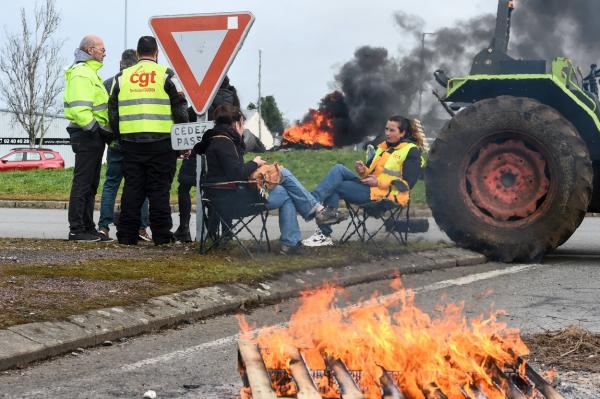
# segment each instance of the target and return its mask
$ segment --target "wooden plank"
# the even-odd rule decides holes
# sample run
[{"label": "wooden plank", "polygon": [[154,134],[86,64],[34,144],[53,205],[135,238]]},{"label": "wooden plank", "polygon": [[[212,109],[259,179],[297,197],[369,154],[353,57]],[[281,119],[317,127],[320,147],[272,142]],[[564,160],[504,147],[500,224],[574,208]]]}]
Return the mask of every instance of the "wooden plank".
[{"label": "wooden plank", "polygon": [[299,351],[296,349],[291,353],[290,370],[298,388],[297,399],[322,399],[321,395],[316,387],[307,367]]},{"label": "wooden plank", "polygon": [[354,381],[350,373],[344,364],[340,359],[336,359],[326,358],[327,367],[333,372],[336,380],[340,388],[341,399],[365,399],[363,394]]},{"label": "wooden plank", "polygon": [[276,394],[272,388],[270,378],[262,359],[259,349],[256,345],[248,341],[240,340],[238,343],[239,354],[243,362],[243,366],[252,392],[252,399],[277,399]]},{"label": "wooden plank", "polygon": [[391,376],[388,372],[384,370],[383,374],[380,380],[383,390],[383,399],[406,399],[406,397],[399,389]]},{"label": "wooden plank", "polygon": [[541,376],[526,362],[521,358],[518,358],[518,362],[517,366],[520,366],[524,361],[525,363],[525,370],[527,378],[535,385],[536,389],[544,395],[546,399],[564,399],[564,397],[560,394]]},{"label": "wooden plank", "polygon": [[508,386],[507,399],[527,399],[527,396],[518,389],[514,382],[509,379],[507,379]]}]

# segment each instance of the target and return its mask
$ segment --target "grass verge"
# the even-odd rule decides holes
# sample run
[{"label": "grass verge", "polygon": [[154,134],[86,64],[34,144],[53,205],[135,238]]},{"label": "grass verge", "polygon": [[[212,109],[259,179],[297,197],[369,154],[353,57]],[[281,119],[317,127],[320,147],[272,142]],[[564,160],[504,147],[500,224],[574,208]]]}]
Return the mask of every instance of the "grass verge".
[{"label": "grass verge", "polygon": [[[68,201],[71,183],[73,168],[61,170],[41,170],[9,172],[3,172],[0,181],[0,200],[31,200],[54,201]],[[259,154],[269,162],[278,162],[290,169],[309,190],[313,190],[320,180],[335,163],[341,163],[352,169],[355,160],[362,158],[362,152],[335,149],[337,150],[299,150],[268,152]],[[418,205],[425,205],[425,191],[423,182],[419,182],[413,191],[412,203]],[[177,180],[176,177],[171,188],[171,199],[172,203],[177,203]],[[99,200],[105,176],[106,165],[103,165],[99,190],[97,200]],[[258,154],[246,154],[246,159],[250,160]],[[178,170],[182,162],[178,161]],[[192,197],[195,197],[195,193],[192,189]]]},{"label": "grass verge", "polygon": [[133,304],[155,296],[223,283],[241,282],[250,284],[261,281],[268,277],[292,271],[316,268],[338,267],[347,265],[381,260],[410,252],[439,248],[445,245],[422,242],[413,242],[407,247],[399,247],[390,242],[382,250],[358,243],[351,243],[343,246],[310,249],[310,256],[296,257],[282,257],[274,254],[258,253],[254,259],[247,259],[237,247],[233,246],[204,255],[197,254],[195,245],[185,245],[167,248],[158,248],[148,245],[126,247],[110,243],[100,247],[96,244],[81,244],[55,240],[28,240],[0,239],[0,246],[4,249],[0,261],[0,301],[3,305],[3,310],[0,314],[0,329],[11,325],[56,319],[96,308]]}]

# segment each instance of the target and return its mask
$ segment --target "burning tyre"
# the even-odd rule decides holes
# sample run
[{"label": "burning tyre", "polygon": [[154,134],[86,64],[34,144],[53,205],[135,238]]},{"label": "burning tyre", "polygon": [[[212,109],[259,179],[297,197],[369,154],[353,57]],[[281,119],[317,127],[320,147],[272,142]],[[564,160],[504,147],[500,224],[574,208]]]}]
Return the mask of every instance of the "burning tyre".
[{"label": "burning tyre", "polygon": [[554,108],[529,98],[502,96],[480,101],[458,113],[441,131],[431,150],[426,173],[427,201],[439,226],[460,246],[480,251],[493,258],[507,262],[536,260],[567,240],[583,220],[591,198],[593,173],[588,149],[573,124]]}]

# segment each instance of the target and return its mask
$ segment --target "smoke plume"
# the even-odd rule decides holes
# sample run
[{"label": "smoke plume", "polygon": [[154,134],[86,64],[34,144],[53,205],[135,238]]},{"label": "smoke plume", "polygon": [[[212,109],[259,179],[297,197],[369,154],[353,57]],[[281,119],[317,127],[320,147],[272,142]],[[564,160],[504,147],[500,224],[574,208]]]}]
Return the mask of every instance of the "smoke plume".
[{"label": "smoke plume", "polygon": [[600,33],[598,26],[600,19],[600,3],[596,0],[518,0],[513,15],[513,35],[511,39],[511,55],[527,59],[545,59],[549,61],[559,56],[567,57],[572,59],[579,66],[585,75],[590,64],[598,62],[600,57]]},{"label": "smoke plume", "polygon": [[[426,36],[424,50],[421,45],[422,37],[426,25],[424,19],[398,11],[393,18],[403,34],[413,36],[415,44],[413,48],[401,56],[390,55],[386,49],[366,46],[357,49],[353,59],[344,64],[335,77],[335,84],[340,92],[328,94],[320,103],[319,110],[333,118],[334,142],[338,146],[361,142],[366,136],[380,134],[387,118],[395,114],[421,118],[427,135],[434,135],[447,116],[431,94],[432,89],[444,90],[433,80],[433,72],[437,69],[443,69],[451,76],[467,75],[475,55],[491,43],[496,23],[496,15],[489,14],[481,15],[465,21],[459,21],[453,26],[440,29]],[[513,14],[512,33],[509,54],[515,58],[551,60],[558,56],[566,56],[573,59],[585,74],[589,65],[600,55],[600,38],[598,34],[597,24],[600,19],[600,8],[597,0],[518,0]],[[418,106],[421,87],[423,91],[423,102],[420,111]]]},{"label": "smoke plume", "polygon": [[[481,16],[458,24],[454,27],[441,29],[426,38],[427,43],[422,52],[421,37],[426,22],[419,18],[399,11],[394,17],[397,24],[404,33],[413,36],[419,44],[402,57],[391,56],[386,49],[366,46],[357,49],[353,59],[343,65],[335,77],[336,85],[344,95],[327,96],[321,101],[319,110],[329,115],[337,114],[334,123],[334,143],[339,146],[361,142],[366,136],[380,135],[386,120],[389,116],[398,114],[409,117],[417,116],[420,88],[423,81],[423,102],[421,118],[427,128],[439,124],[440,114],[432,99],[431,90],[437,85],[431,78],[435,69],[441,67],[452,73],[466,73],[474,55],[490,42],[495,20],[492,15]],[[339,109],[343,109],[349,120],[344,120],[340,115]]]}]

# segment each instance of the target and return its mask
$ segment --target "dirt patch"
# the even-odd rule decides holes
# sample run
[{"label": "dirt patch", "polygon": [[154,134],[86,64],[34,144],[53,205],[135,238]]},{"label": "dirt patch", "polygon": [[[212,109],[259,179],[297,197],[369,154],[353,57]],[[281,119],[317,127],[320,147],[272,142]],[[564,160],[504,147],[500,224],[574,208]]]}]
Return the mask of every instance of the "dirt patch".
[{"label": "dirt patch", "polygon": [[595,334],[575,326],[572,326],[564,330],[531,335],[524,337],[524,340],[528,346],[531,352],[531,359],[548,367],[554,367],[566,370],[587,372],[594,373],[600,373],[600,334]]},{"label": "dirt patch", "polygon": [[191,244],[185,244],[169,247],[155,247],[153,243],[140,241],[137,246],[122,246],[115,242],[105,243],[78,243],[65,240],[37,240],[15,239],[0,239],[0,266],[5,265],[28,264],[47,265],[84,262],[93,259],[97,260],[108,259],[157,259],[166,257],[170,255],[195,252],[196,248]]},{"label": "dirt patch", "polygon": [[156,289],[156,284],[148,279],[107,281],[100,280],[73,278],[37,278],[26,276],[11,276],[8,280],[0,281],[0,300],[3,310],[0,314],[0,328],[16,324],[20,324],[64,317],[77,311],[86,310],[101,307],[112,306],[116,301],[134,302],[144,298],[146,292]]},{"label": "dirt patch", "polygon": [[348,264],[383,260],[387,257],[422,250],[441,248],[446,246],[414,241],[406,248],[393,243],[382,250],[358,243],[335,247],[317,248],[311,250],[311,256],[294,256],[283,258],[275,253],[255,253],[254,259],[249,259],[234,243],[204,255],[198,253],[197,244],[156,247],[151,243],[141,242],[136,246],[122,246],[117,243],[79,243],[59,240],[0,239],[0,329],[11,325],[62,318],[91,309],[133,304],[155,296],[223,283],[241,282],[251,284],[261,281],[267,277],[296,270],[344,266]]}]

